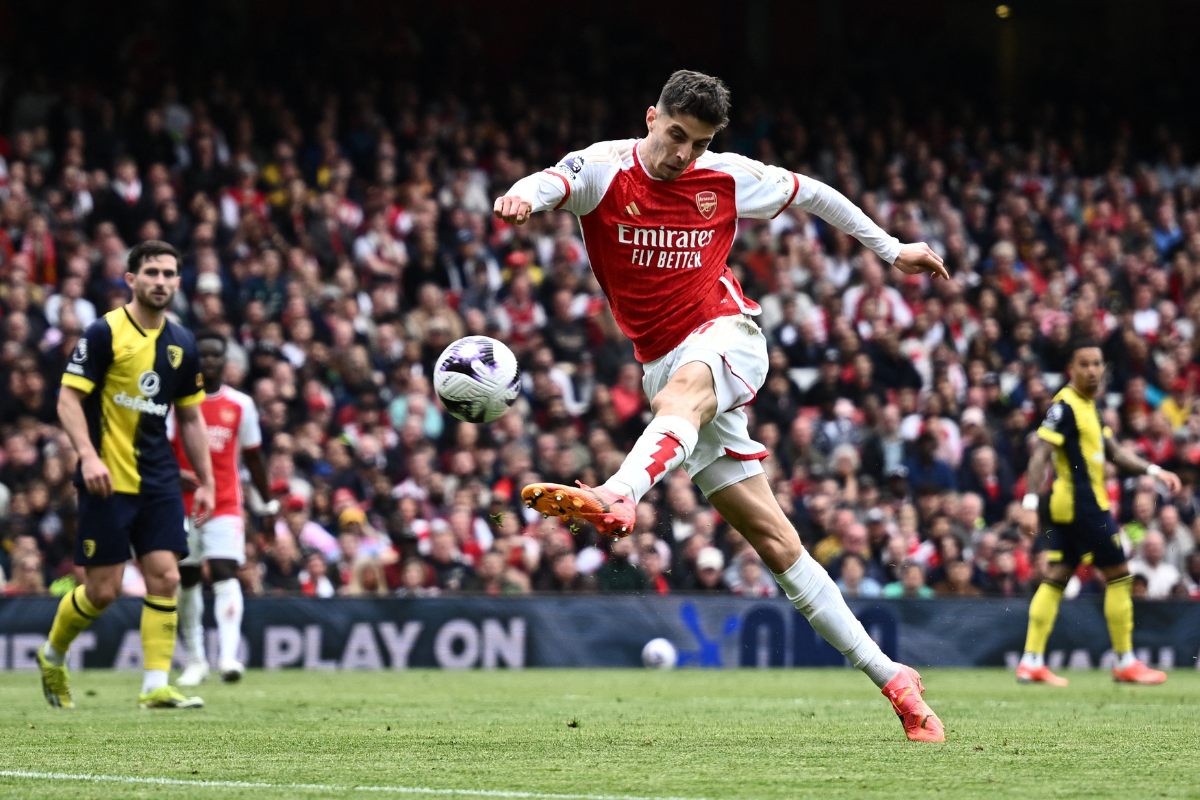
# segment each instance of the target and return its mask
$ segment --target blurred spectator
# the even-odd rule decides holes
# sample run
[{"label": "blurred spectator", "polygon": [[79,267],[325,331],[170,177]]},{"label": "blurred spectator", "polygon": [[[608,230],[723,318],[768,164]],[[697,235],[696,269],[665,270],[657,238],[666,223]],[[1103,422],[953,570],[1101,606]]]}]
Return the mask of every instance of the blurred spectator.
[{"label": "blurred spectator", "polygon": [[975,597],[980,596],[984,593],[972,582],[973,574],[971,565],[961,560],[953,560],[944,564],[943,569],[945,577],[932,587],[935,593],[940,596],[965,597]]},{"label": "blurred spectator", "polygon": [[1146,596],[1151,599],[1164,599],[1171,596],[1175,587],[1182,578],[1179,568],[1165,560],[1166,546],[1162,533],[1156,530],[1149,530],[1140,545],[1140,555],[1130,560],[1129,565],[1130,572],[1136,576],[1142,576],[1146,581]]},{"label": "blurred spectator", "polygon": [[36,553],[24,553],[12,559],[12,565],[13,573],[3,587],[3,594],[8,595],[39,595],[45,593],[45,587],[40,559]]},{"label": "blurred spectator", "polygon": [[935,597],[933,590],[925,584],[925,571],[921,564],[914,562],[908,562],[903,565],[900,571],[900,580],[888,584],[883,588],[882,596],[887,598],[922,599]]},{"label": "blurred spectator", "polygon": [[304,569],[300,574],[301,589],[305,595],[324,599],[335,596],[336,591],[327,574],[327,565],[320,553],[311,551],[304,560]]},{"label": "blurred spectator", "polygon": [[684,591],[697,592],[728,593],[730,589],[725,582],[722,572],[725,565],[723,553],[715,547],[706,546],[697,553],[695,564],[695,569],[682,587]]},{"label": "blurred spectator", "polygon": [[839,589],[846,597],[876,598],[882,595],[883,588],[878,581],[866,575],[866,563],[862,557],[853,553],[848,553],[842,556],[840,576],[836,582]]},{"label": "blurred spectator", "polygon": [[264,555],[263,562],[265,569],[262,579],[263,588],[274,594],[302,591],[300,574],[302,565],[301,554],[293,536],[276,536],[272,547]]},{"label": "blurred spectator", "polygon": [[633,550],[633,543],[630,536],[613,541],[607,561],[600,567],[595,576],[599,590],[604,593],[621,593],[644,592],[650,589],[650,584],[644,573],[629,560]]}]

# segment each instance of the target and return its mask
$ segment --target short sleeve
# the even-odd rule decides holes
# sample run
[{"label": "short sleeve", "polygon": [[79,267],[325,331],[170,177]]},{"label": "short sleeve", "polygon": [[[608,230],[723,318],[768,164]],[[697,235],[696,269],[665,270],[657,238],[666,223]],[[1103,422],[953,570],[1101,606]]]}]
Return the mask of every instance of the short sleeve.
[{"label": "short sleeve", "polygon": [[77,389],[85,394],[91,394],[97,385],[103,383],[105,375],[112,361],[112,332],[106,319],[102,318],[89,325],[80,338],[64,370],[61,381],[62,385]]},{"label": "short sleeve", "polygon": [[185,407],[198,404],[205,399],[204,384],[203,377],[199,368],[198,351],[194,340],[189,337],[187,342],[182,344],[183,356],[174,398],[174,404],[179,407]]},{"label": "short sleeve", "polygon": [[1066,436],[1073,432],[1075,424],[1073,411],[1065,402],[1057,401],[1048,410],[1046,416],[1037,432],[1038,437],[1056,446],[1062,446],[1066,439]]},{"label": "short sleeve", "polygon": [[262,443],[262,439],[258,412],[253,402],[247,396],[245,399],[239,398],[239,404],[242,412],[238,431],[238,440],[240,449],[245,450],[259,448]]}]

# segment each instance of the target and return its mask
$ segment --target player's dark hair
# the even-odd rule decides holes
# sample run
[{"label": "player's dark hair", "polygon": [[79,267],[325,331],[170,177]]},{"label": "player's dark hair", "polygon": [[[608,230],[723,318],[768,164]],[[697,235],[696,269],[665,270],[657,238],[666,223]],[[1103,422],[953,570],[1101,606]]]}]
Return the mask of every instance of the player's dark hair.
[{"label": "player's dark hair", "polygon": [[718,130],[722,129],[729,123],[730,94],[729,89],[720,79],[697,72],[686,70],[680,70],[673,73],[663,88],[657,104],[663,111],[672,116],[688,114]]},{"label": "player's dark hair", "polygon": [[127,270],[132,273],[137,273],[145,262],[151,258],[164,255],[172,256],[176,261],[177,270],[182,264],[182,256],[176,248],[167,242],[159,240],[148,240],[132,247],[127,259]]},{"label": "player's dark hair", "polygon": [[195,339],[197,343],[206,340],[211,340],[220,342],[222,346],[223,350],[227,350],[227,340],[219,331],[210,328],[208,329],[203,329],[195,333]]},{"label": "player's dark hair", "polygon": [[1068,364],[1072,363],[1076,354],[1079,350],[1093,348],[1102,349],[1102,345],[1098,340],[1085,337],[1072,340],[1068,345],[1066,355]]}]

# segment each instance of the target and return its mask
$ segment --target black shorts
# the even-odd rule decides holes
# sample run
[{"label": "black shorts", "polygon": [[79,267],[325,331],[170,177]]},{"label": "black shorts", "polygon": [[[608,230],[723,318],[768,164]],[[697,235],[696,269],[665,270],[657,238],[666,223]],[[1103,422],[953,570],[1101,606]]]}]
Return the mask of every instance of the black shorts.
[{"label": "black shorts", "polygon": [[1061,563],[1070,567],[1072,571],[1082,562],[1089,560],[1096,567],[1107,568],[1125,564],[1127,558],[1121,545],[1117,526],[1110,513],[1098,510],[1076,516],[1075,521],[1068,523],[1052,522],[1048,532],[1049,540],[1047,548],[1050,563]]},{"label": "black shorts", "polygon": [[149,552],[164,550],[187,555],[187,536],[184,526],[185,511],[181,492],[146,495],[115,493],[106,498],[96,497],[81,488],[79,492],[79,523],[74,563],[83,567],[119,564],[130,560],[131,547],[139,558]]}]

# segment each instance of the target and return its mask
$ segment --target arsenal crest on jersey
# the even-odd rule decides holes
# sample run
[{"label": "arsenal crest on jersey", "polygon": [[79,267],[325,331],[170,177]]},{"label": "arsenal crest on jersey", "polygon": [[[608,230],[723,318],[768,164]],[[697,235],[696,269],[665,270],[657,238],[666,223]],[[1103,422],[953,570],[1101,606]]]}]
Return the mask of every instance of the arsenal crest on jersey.
[{"label": "arsenal crest on jersey", "polygon": [[711,219],[717,207],[717,197],[714,191],[704,191],[696,194],[695,198],[698,210],[705,219]]}]

